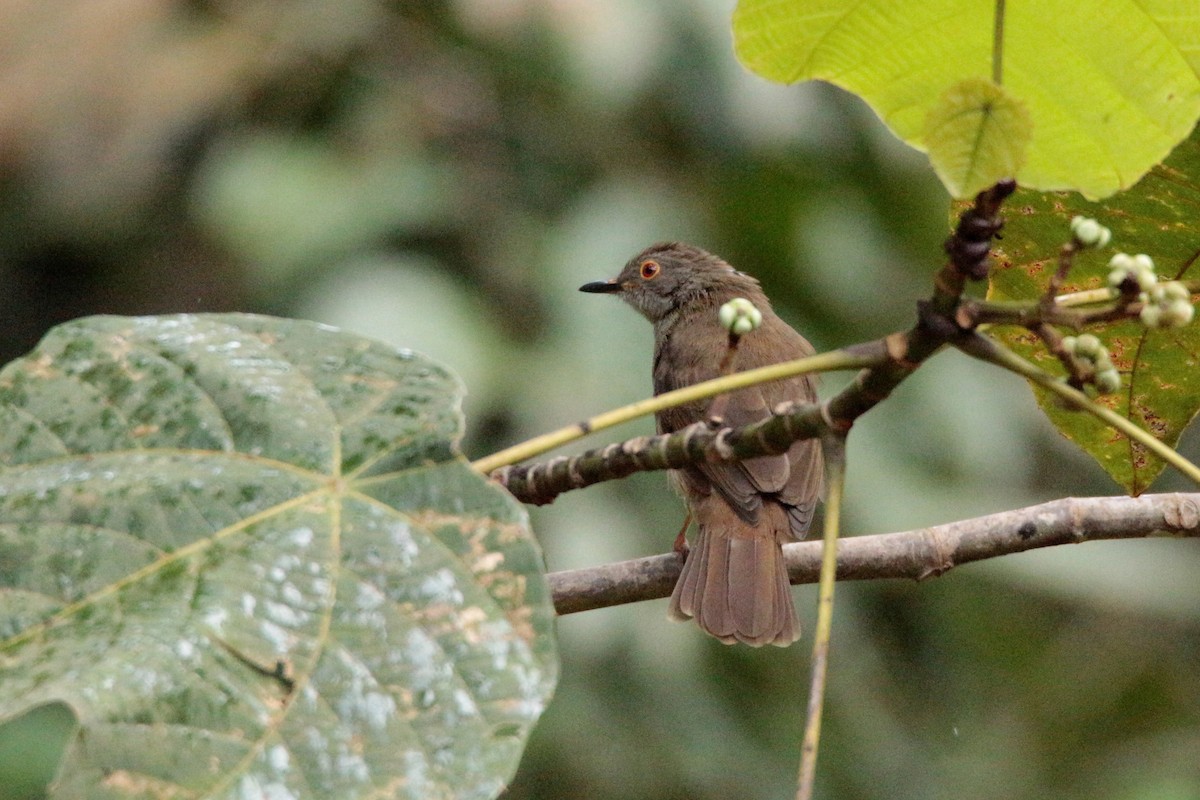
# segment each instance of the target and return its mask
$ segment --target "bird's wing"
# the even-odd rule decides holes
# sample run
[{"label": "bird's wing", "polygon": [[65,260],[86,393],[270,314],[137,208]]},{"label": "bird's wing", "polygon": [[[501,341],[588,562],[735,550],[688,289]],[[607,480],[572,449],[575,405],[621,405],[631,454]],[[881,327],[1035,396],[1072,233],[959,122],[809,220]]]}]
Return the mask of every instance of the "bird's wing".
[{"label": "bird's wing", "polygon": [[802,539],[808,533],[817,501],[823,493],[823,461],[820,440],[811,439],[795,442],[789,449],[787,456],[790,466],[789,480],[778,494],[778,499],[787,511],[791,533],[797,539]]},{"label": "bird's wing", "polygon": [[[744,519],[751,521],[762,501],[761,493],[773,497],[787,510],[790,533],[797,538],[803,538],[810,526],[815,506],[823,485],[823,469],[820,443],[814,439],[795,442],[784,455],[750,459],[735,465],[711,465],[723,471],[723,480],[714,478],[714,483]],[[815,402],[817,397],[814,377],[798,376],[793,378],[758,385],[730,395],[725,414],[728,424],[737,428],[765,419],[780,405],[791,402]],[[783,337],[795,357],[812,354],[811,346],[781,321],[774,329],[777,344]],[[747,338],[744,364],[755,366],[777,360],[757,351],[762,342]],[[754,490],[755,497],[745,502],[745,482]]]},{"label": "bird's wing", "polygon": [[[699,468],[744,520],[756,523],[763,494],[773,495],[787,510],[792,535],[800,539],[807,533],[823,483],[823,473],[820,443],[815,440],[803,440],[793,444],[786,454],[756,458],[733,464],[705,464]],[[815,401],[815,393],[807,380],[785,381],[778,386],[753,387],[730,396],[725,412],[726,422],[732,427],[740,427],[769,417],[774,404],[770,395],[807,402]]]},{"label": "bird's wing", "polygon": [[[820,445],[812,440],[794,443],[786,454],[756,458],[733,464],[703,464],[677,471],[685,488],[705,496],[715,489],[744,521],[757,524],[765,495],[779,501],[787,509],[791,533],[798,538],[807,532],[822,483]],[[776,406],[788,401],[811,402],[817,398],[812,378],[802,376],[746,388],[730,394],[722,405],[725,423],[732,427],[740,427],[768,418]],[[693,352],[691,343],[671,341],[674,371],[667,371],[656,359],[655,390],[659,393],[716,376],[711,352]],[[657,415],[659,432],[670,433],[708,417],[709,401],[663,410]],[[774,331],[773,344],[793,358],[811,354],[813,349],[803,338],[771,313],[765,322]],[[739,370],[781,361],[780,352],[763,353],[764,337],[751,335],[744,338],[738,358]]]}]

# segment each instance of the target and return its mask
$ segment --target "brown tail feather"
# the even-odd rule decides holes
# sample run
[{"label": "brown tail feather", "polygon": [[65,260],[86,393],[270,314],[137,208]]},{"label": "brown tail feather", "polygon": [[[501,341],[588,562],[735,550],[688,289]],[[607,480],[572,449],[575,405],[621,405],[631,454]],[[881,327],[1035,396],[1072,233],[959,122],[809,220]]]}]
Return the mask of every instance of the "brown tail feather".
[{"label": "brown tail feather", "polygon": [[754,646],[769,644],[787,646],[799,638],[800,630],[792,600],[781,547],[773,537],[734,538],[716,534],[702,526],[689,553],[672,595],[669,608],[670,617],[678,619],[694,618],[702,629],[727,644],[739,642]]}]

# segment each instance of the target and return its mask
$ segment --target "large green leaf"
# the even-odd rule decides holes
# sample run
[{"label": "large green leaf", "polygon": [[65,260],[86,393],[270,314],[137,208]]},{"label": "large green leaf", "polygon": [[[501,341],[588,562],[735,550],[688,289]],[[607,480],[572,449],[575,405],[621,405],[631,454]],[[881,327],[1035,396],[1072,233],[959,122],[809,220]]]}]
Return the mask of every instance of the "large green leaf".
[{"label": "large green leaf", "polygon": [[[1104,202],[1089,202],[1076,195],[1018,191],[1008,203],[1003,238],[995,249],[997,266],[991,277],[990,296],[997,299],[1031,299],[1041,294],[1056,266],[1057,250],[1069,236],[1069,219],[1077,214],[1095,217],[1113,230],[1113,243],[1101,253],[1085,252],[1079,256],[1064,290],[1069,291],[1102,287],[1109,270],[1106,264],[1114,251],[1151,254],[1162,279],[1198,277],[1196,263],[1200,248],[1200,134],[1193,134],[1164,164],[1154,168],[1137,186]],[[1149,330],[1130,321],[1093,329],[1107,345],[1124,381],[1121,392],[1097,399],[1172,446],[1200,408],[1200,323],[1173,330]],[[1060,431],[1096,458],[1108,473],[1131,494],[1141,494],[1165,466],[1127,438],[1101,425],[1091,415],[1064,410],[1056,401],[1039,392],[1039,403]],[[1052,373],[1062,373],[1057,361],[1028,333],[1001,330],[997,332],[1014,349]]]},{"label": "large green leaf", "polygon": [[969,79],[953,85],[927,115],[925,137],[932,166],[954,197],[972,195],[1004,177],[1018,174],[1026,152],[1032,125],[1025,106],[993,83],[979,79]]},{"label": "large green leaf", "polygon": [[420,357],[313,324],[241,315],[90,319],[58,327],[29,355],[0,370],[0,462],[0,719],[13,720],[33,708],[69,707],[80,727],[68,743],[50,798],[407,798],[495,796],[505,785],[556,680],[552,611],[538,550],[519,504],[471,470],[458,454],[461,388],[448,372]]},{"label": "large green leaf", "polygon": [[[1028,147],[1015,176],[1023,185],[1042,190],[1077,190],[1090,197],[1103,197],[1133,184],[1190,132],[1200,113],[1200,4],[1175,0],[1113,0],[1084,4],[1064,0],[1006,3],[1002,39],[1001,80],[1006,96],[1028,112],[1031,127]],[[956,143],[930,137],[929,116],[972,81],[993,79],[995,0],[739,0],[734,16],[735,47],[742,62],[754,72],[780,83],[819,78],[859,94],[901,139],[922,150],[938,148],[938,159],[952,157],[982,138],[1021,134],[1019,117],[990,115],[987,97],[977,97],[973,126],[964,126]],[[977,162],[972,182],[946,181],[955,196],[967,196],[1007,174],[1012,155],[999,151],[1000,157]]]}]

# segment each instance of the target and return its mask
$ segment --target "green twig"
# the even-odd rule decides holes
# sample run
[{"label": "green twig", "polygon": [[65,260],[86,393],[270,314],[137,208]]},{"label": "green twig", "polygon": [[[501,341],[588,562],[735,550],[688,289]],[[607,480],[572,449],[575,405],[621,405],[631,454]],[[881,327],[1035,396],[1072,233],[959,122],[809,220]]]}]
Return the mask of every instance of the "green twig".
[{"label": "green twig", "polygon": [[995,7],[993,37],[992,64],[992,79],[997,86],[1002,85],[1003,69],[1004,22],[1005,16],[1005,0],[995,0]]},{"label": "green twig", "polygon": [[818,613],[813,645],[811,684],[798,781],[797,800],[808,800],[812,797],[828,666],[837,565],[837,543],[839,535],[841,503],[843,495],[845,471],[845,436],[829,435],[821,440],[827,471],[828,486],[824,522],[822,556],[818,595]]},{"label": "green twig", "polygon": [[956,346],[966,354],[997,365],[1016,373],[1064,399],[1076,407],[1091,414],[1106,424],[1120,432],[1178,470],[1195,483],[1200,486],[1200,468],[1155,437],[1128,419],[1094,402],[1085,393],[1070,386],[1004,347],[991,338],[975,333],[955,342]]},{"label": "green twig", "polygon": [[533,457],[597,431],[669,408],[761,383],[814,372],[863,368],[879,364],[887,357],[878,353],[867,354],[838,350],[805,358],[745,371],[688,386],[603,413],[584,421],[549,432],[472,462],[472,467],[485,475],[498,468]]},{"label": "green twig", "polygon": [[1060,295],[1055,298],[1056,305],[1060,307],[1072,307],[1116,300],[1120,295],[1119,290],[1105,287],[1079,291]]}]

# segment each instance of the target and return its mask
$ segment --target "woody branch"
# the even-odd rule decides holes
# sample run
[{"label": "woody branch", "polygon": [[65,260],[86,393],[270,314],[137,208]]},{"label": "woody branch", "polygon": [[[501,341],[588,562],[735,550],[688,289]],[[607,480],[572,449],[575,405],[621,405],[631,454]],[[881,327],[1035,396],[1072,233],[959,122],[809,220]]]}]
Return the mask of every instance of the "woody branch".
[{"label": "woody branch", "polygon": [[[1200,492],[1123,497],[1069,498],[1025,508],[913,531],[843,538],[838,541],[838,580],[904,579],[919,580],[935,577],[963,564],[1045,547],[1104,540],[1145,538],[1155,536],[1200,537]],[[669,596],[679,573],[682,561],[673,553],[582,569],[552,573],[548,576],[557,613],[566,614]],[[816,583],[821,563],[821,541],[809,541],[785,545],[784,552],[792,584]]]},{"label": "woody branch", "polygon": [[571,457],[561,457],[529,465],[509,465],[488,473],[522,502],[548,504],[563,492],[627,476],[634,472],[678,468],[697,463],[731,461],[782,453],[798,439],[818,437],[829,431],[845,434],[861,416],[889,395],[906,378],[943,345],[955,342],[970,331],[954,321],[967,281],[986,276],[990,242],[1004,225],[999,215],[1000,205],[1015,189],[1015,184],[1007,180],[979,194],[973,207],[964,213],[955,232],[945,243],[949,260],[935,277],[933,298],[919,305],[918,322],[912,329],[838,351],[849,359],[866,357],[869,364],[846,389],[823,404],[798,404],[772,410],[775,414],[764,421],[736,429],[723,426],[718,418],[669,435],[636,438]]}]

